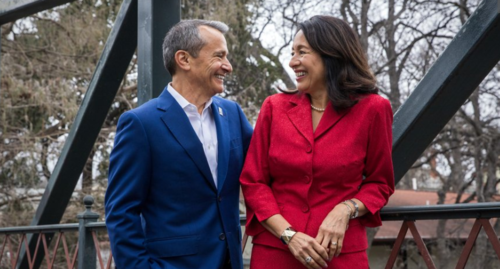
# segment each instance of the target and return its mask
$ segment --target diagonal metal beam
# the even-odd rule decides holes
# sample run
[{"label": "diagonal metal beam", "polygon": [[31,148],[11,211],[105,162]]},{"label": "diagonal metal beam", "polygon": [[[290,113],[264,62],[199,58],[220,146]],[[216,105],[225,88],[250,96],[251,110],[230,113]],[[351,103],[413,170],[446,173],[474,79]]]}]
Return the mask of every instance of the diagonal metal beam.
[{"label": "diagonal metal beam", "polygon": [[0,25],[31,15],[38,12],[53,8],[60,5],[70,2],[75,0],[0,0]]},{"label": "diagonal metal beam", "polygon": [[[122,81],[137,46],[137,0],[124,0],[118,14],[113,28],[109,36],[91,81],[62,151],[46,188],[31,225],[41,225],[59,223],[74,190],[87,159]],[[23,252],[21,268],[28,268],[26,252]],[[34,249],[36,242],[35,235],[29,241],[30,249]],[[37,255],[41,262],[44,255]]]},{"label": "diagonal metal beam", "polygon": [[[0,23],[0,63],[2,63],[2,26]],[[2,103],[2,68],[0,68],[0,103]]]},{"label": "diagonal metal beam", "polygon": [[181,0],[172,0],[168,1],[162,0],[140,0],[138,10],[138,53],[138,105],[142,104],[151,99],[158,96],[163,90],[166,84],[171,81],[171,76],[164,67],[162,53],[162,48],[163,40],[168,30],[181,20]]},{"label": "diagonal metal beam", "polygon": [[461,29],[406,101],[395,114],[393,128],[393,159],[396,184],[401,179],[437,135],[458,110],[500,59],[500,0],[484,0]]}]

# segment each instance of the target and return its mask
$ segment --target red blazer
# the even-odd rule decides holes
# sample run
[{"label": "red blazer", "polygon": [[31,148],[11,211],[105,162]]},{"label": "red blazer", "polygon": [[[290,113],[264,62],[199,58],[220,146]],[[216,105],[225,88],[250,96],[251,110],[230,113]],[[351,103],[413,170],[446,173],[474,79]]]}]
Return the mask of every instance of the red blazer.
[{"label": "red blazer", "polygon": [[392,122],[393,118],[390,102],[376,94],[367,94],[354,106],[339,113],[329,104],[315,132],[313,132],[311,110],[309,98],[304,94],[275,94],[265,100],[260,112],[240,179],[247,207],[247,234],[254,236],[253,242],[283,249],[288,248],[262,226],[259,222],[279,213],[297,230],[315,237],[322,222],[328,213],[338,204],[347,199],[356,198],[363,202],[369,211],[365,216],[351,220],[345,236],[342,253],[365,250],[367,246],[365,226],[372,227],[381,226],[379,211],[387,202],[389,197],[394,191],[394,179],[392,161]]}]

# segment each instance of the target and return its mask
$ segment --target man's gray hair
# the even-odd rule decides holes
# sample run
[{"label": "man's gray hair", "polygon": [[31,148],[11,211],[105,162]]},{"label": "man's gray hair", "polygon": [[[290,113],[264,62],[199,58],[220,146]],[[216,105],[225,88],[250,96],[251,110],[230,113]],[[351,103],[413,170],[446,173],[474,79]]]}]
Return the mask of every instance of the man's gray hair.
[{"label": "man's gray hair", "polygon": [[197,20],[183,20],[172,27],[166,35],[163,44],[163,58],[165,67],[173,77],[176,71],[175,54],[179,50],[184,50],[194,57],[198,57],[198,54],[201,49],[206,43],[200,36],[198,26],[207,26],[215,29],[224,34],[228,31],[229,27],[225,24],[219,21]]}]

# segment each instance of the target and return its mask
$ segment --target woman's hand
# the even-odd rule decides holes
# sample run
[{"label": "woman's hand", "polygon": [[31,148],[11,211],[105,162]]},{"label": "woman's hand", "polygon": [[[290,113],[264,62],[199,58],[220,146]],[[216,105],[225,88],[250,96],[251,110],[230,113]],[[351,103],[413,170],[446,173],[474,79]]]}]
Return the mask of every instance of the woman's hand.
[{"label": "woman's hand", "polygon": [[343,244],[344,236],[347,229],[350,217],[352,210],[346,205],[341,203],[336,206],[325,218],[320,226],[316,240],[322,247],[328,250],[328,259],[331,260],[334,256],[337,257],[341,252]]},{"label": "woman's hand", "polygon": [[312,268],[317,269],[322,268],[326,268],[328,259],[328,253],[326,249],[322,246],[313,238],[301,232],[297,232],[291,239],[288,245],[291,252],[295,257],[298,260],[305,266],[308,268]]}]

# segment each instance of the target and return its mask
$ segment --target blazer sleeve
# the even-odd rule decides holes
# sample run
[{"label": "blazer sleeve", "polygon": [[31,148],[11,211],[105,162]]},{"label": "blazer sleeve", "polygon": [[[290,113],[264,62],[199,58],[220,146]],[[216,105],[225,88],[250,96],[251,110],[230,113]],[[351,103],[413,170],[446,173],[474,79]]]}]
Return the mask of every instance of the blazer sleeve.
[{"label": "blazer sleeve", "polygon": [[270,141],[270,137],[272,118],[272,105],[268,97],[262,105],[256,124],[253,136],[251,140],[242,173],[240,177],[240,182],[242,187],[242,191],[245,198],[247,213],[247,234],[254,235],[264,228],[258,223],[276,214],[280,214],[280,211],[270,186],[271,179],[269,171],[268,156]]},{"label": "blazer sleeve", "polygon": [[372,110],[373,111],[369,129],[367,150],[365,162],[364,179],[359,192],[354,197],[358,199],[366,206],[368,213],[364,216],[360,218],[362,224],[369,227],[376,227],[382,225],[379,210],[386,205],[390,196],[394,191],[394,176],[392,160],[392,128],[393,116],[391,106],[387,99],[379,98]]},{"label": "blazer sleeve", "polygon": [[110,163],[108,185],[105,197],[105,203],[106,223],[111,244],[112,251],[117,268],[150,268],[148,260],[149,256],[144,246],[144,236],[140,216],[147,194],[150,175],[150,146],[141,122],[133,112],[126,112],[121,116],[117,126],[117,130],[114,147],[110,157]]}]

